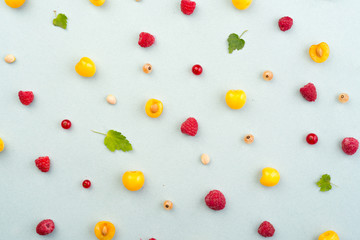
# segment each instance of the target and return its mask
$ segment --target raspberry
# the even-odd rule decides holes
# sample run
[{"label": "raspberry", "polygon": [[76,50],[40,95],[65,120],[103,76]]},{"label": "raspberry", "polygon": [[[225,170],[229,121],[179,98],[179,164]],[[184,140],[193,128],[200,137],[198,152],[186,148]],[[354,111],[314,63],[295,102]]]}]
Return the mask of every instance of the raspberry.
[{"label": "raspberry", "polygon": [[342,142],[342,148],[345,154],[350,155],[351,155],[355,154],[359,147],[359,143],[357,139],[350,137],[346,137],[348,138],[344,138]]},{"label": "raspberry", "polygon": [[150,238],[152,239],[148,239],[151,240],[157,240],[154,238]]},{"label": "raspberry", "polygon": [[281,31],[286,31],[290,29],[291,29],[291,28],[293,24],[293,19],[290,17],[287,16],[280,18],[278,22],[279,27]]},{"label": "raspberry", "polygon": [[218,190],[213,190],[209,192],[205,198],[206,205],[211,209],[216,210],[221,210],[225,208],[226,202],[225,196]]},{"label": "raspberry", "polygon": [[34,95],[32,91],[19,91],[18,95],[21,103],[24,105],[27,105],[31,104],[34,98]]},{"label": "raspberry", "polygon": [[192,136],[195,136],[197,134],[198,128],[198,124],[196,119],[191,117],[186,120],[186,121],[182,123],[181,127],[181,131],[184,135],[185,134]]},{"label": "raspberry", "polygon": [[138,43],[141,47],[145,48],[149,47],[153,45],[155,41],[155,37],[154,36],[150,34],[145,32],[141,32],[139,35],[139,39]]},{"label": "raspberry", "polygon": [[309,83],[308,84],[301,88],[300,87],[300,92],[305,99],[310,102],[314,102],[317,98],[317,94],[316,89],[314,85],[315,84]]},{"label": "raspberry", "polygon": [[186,15],[191,15],[194,11],[196,7],[196,2],[188,0],[182,0],[181,3],[181,11]]},{"label": "raspberry", "polygon": [[47,219],[42,221],[37,225],[36,230],[36,232],[40,235],[47,235],[51,233],[52,233],[55,228],[55,224],[54,224],[53,220],[49,219]]},{"label": "raspberry", "polygon": [[275,228],[273,226],[270,222],[265,221],[262,223],[261,224],[258,229],[258,233],[262,236],[265,237],[271,237],[273,236],[275,232]]},{"label": "raspberry", "polygon": [[44,172],[48,172],[50,168],[50,160],[48,156],[44,156],[46,157],[40,157],[37,159],[35,161],[36,166],[38,167],[40,171]]}]

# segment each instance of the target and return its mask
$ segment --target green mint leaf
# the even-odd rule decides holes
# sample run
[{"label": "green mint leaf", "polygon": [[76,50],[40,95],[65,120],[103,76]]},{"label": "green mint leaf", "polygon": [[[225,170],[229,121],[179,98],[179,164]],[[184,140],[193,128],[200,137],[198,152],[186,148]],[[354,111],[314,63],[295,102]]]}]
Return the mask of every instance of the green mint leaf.
[{"label": "green mint leaf", "polygon": [[60,27],[64,29],[68,28],[67,27],[67,19],[68,19],[65,14],[60,13],[60,14],[57,15],[56,18],[53,19],[53,25],[56,26]]},{"label": "green mint leaf", "polygon": [[237,50],[241,50],[245,45],[245,40],[241,39],[239,39],[239,43],[240,49]]},{"label": "green mint leaf", "polygon": [[228,46],[229,53],[231,53],[235,50],[240,50],[244,48],[245,44],[245,40],[241,38],[246,31],[247,33],[247,30],[240,35],[240,37],[236,34],[234,33],[230,34],[227,40],[228,42],[229,48]]},{"label": "green mint leaf", "polygon": [[227,40],[229,45],[228,50],[229,48],[229,53],[231,53],[235,50],[240,49],[239,46],[240,48],[239,40],[240,40],[237,34],[233,33],[231,34],[230,34]]},{"label": "green mint leaf", "polygon": [[332,186],[330,180],[331,182],[331,178],[330,175],[326,174],[324,174],[317,183],[316,183],[319,188],[320,186],[320,191],[323,192],[324,192],[328,191],[332,189]]},{"label": "green mint leaf", "polygon": [[105,137],[104,142],[105,146],[111,151],[113,152],[116,150],[121,150],[125,152],[130,151],[132,150],[132,146],[130,142],[127,140],[125,136],[124,136],[119,132],[113,130],[109,130]]}]

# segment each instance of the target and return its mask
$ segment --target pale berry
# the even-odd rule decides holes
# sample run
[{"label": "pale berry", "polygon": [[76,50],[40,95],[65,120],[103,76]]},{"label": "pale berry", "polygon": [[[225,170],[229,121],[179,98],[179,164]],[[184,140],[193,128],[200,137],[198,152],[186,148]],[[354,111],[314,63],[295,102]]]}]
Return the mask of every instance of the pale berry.
[{"label": "pale berry", "polygon": [[144,65],[143,68],[143,72],[147,74],[151,73],[152,71],[152,65],[148,63]]},{"label": "pale berry", "polygon": [[64,119],[61,123],[62,128],[67,129],[69,129],[71,127],[71,123],[70,120],[65,119],[65,121]]},{"label": "pale berry", "polygon": [[193,74],[198,75],[202,74],[203,69],[202,69],[201,65],[197,65],[199,64],[195,65],[192,67],[192,70]]},{"label": "pale berry", "polygon": [[346,103],[349,99],[349,95],[345,93],[341,93],[338,98],[339,102],[344,103]]},{"label": "pale berry", "polygon": [[308,144],[313,145],[317,143],[318,142],[318,138],[316,134],[312,133],[311,133],[307,135],[306,140]]},{"label": "pale berry", "polygon": [[245,136],[244,139],[245,143],[249,144],[253,143],[254,139],[254,136],[250,134],[249,134]]},{"label": "pale berry", "polygon": [[210,160],[210,159],[209,155],[204,153],[204,154],[201,155],[201,160],[202,164],[206,165],[209,164]]},{"label": "pale berry", "polygon": [[84,180],[82,184],[84,188],[90,188],[91,186],[91,181],[89,180]]},{"label": "pale berry", "polygon": [[173,207],[173,203],[171,201],[167,200],[163,203],[163,207],[167,210],[171,210]]},{"label": "pale berry", "polygon": [[270,71],[265,71],[263,74],[263,79],[267,81],[269,81],[273,79],[273,73]]}]

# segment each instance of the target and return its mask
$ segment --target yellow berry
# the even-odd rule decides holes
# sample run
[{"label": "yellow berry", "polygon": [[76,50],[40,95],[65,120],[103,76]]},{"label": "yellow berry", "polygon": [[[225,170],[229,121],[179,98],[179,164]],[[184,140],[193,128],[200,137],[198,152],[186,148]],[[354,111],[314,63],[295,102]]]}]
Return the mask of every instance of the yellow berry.
[{"label": "yellow berry", "polygon": [[5,0],[5,2],[9,7],[14,8],[18,8],[22,6],[25,2],[27,0]]},{"label": "yellow berry", "polygon": [[111,222],[107,221],[101,221],[97,223],[94,229],[95,234],[98,239],[101,240],[110,240],[114,237],[115,233],[115,227]]},{"label": "yellow berry", "polygon": [[278,171],[277,170],[273,168],[267,167],[262,170],[262,176],[260,180],[260,183],[265,186],[270,187],[277,185],[280,179],[280,175]]},{"label": "yellow berry", "polygon": [[91,3],[96,6],[102,6],[105,2],[105,0],[90,0]]},{"label": "yellow berry", "polygon": [[201,162],[205,165],[209,164],[210,160],[210,159],[209,155],[204,153],[204,154],[201,155]]},{"label": "yellow berry", "polygon": [[324,62],[328,59],[330,52],[330,50],[328,44],[324,42],[321,43],[316,45],[312,45],[309,50],[309,54],[313,61],[320,63]]},{"label": "yellow berry", "polygon": [[173,207],[173,203],[171,201],[167,200],[163,203],[163,205],[164,209],[169,210],[171,210]]},{"label": "yellow berry", "polygon": [[244,139],[245,143],[249,144],[253,143],[254,139],[254,136],[250,134],[249,134],[245,136]]},{"label": "yellow berry", "polygon": [[160,116],[161,115],[163,110],[163,106],[162,102],[156,99],[151,99],[149,100],[148,100],[145,106],[145,111],[148,116],[152,118],[156,118]]},{"label": "yellow berry", "polygon": [[0,151],[1,153],[4,149],[4,143],[2,139],[0,137]]},{"label": "yellow berry", "polygon": [[92,77],[96,72],[96,68],[95,64],[91,59],[87,57],[82,57],[79,62],[76,64],[75,69],[77,73],[81,76],[86,77]]},{"label": "yellow berry", "polygon": [[349,99],[349,95],[345,93],[341,93],[338,98],[339,102],[344,103],[346,103]]},{"label": "yellow berry", "polygon": [[147,74],[151,73],[152,71],[152,65],[148,63],[144,65],[143,68],[143,72]]},{"label": "yellow berry", "polygon": [[143,187],[145,180],[144,174],[140,171],[128,171],[124,173],[122,179],[123,185],[130,191],[137,191],[141,189]]},{"label": "yellow berry", "polygon": [[242,90],[229,90],[226,95],[225,99],[228,106],[232,109],[239,109],[243,107],[245,105],[246,101],[246,95],[244,91]]},{"label": "yellow berry", "polygon": [[252,1],[253,0],[232,0],[233,5],[238,9],[240,10],[244,10],[248,8],[251,5]]},{"label": "yellow berry", "polygon": [[273,79],[273,73],[270,71],[265,71],[263,74],[263,79],[267,81],[269,81]]},{"label": "yellow berry", "polygon": [[339,240],[339,237],[336,232],[329,230],[331,231],[327,231],[323,233],[319,236],[318,240]]}]

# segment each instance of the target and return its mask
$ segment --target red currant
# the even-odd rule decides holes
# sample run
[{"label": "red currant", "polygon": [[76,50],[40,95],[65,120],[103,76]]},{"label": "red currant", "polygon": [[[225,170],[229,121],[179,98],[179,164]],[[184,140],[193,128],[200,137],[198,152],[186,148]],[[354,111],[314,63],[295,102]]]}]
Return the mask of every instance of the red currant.
[{"label": "red currant", "polygon": [[318,138],[316,134],[312,133],[311,133],[307,135],[306,140],[308,144],[313,145],[317,143],[318,142]]},{"label": "red currant", "polygon": [[71,127],[71,123],[70,120],[65,119],[65,121],[64,119],[61,123],[61,126],[65,129],[69,129]]},{"label": "red currant", "polygon": [[91,187],[91,183],[90,180],[84,180],[82,184],[84,188],[90,188]]},{"label": "red currant", "polygon": [[195,65],[194,65],[192,69],[193,74],[198,75],[200,75],[202,73],[203,69],[202,69],[201,65],[197,65],[199,64]]}]

